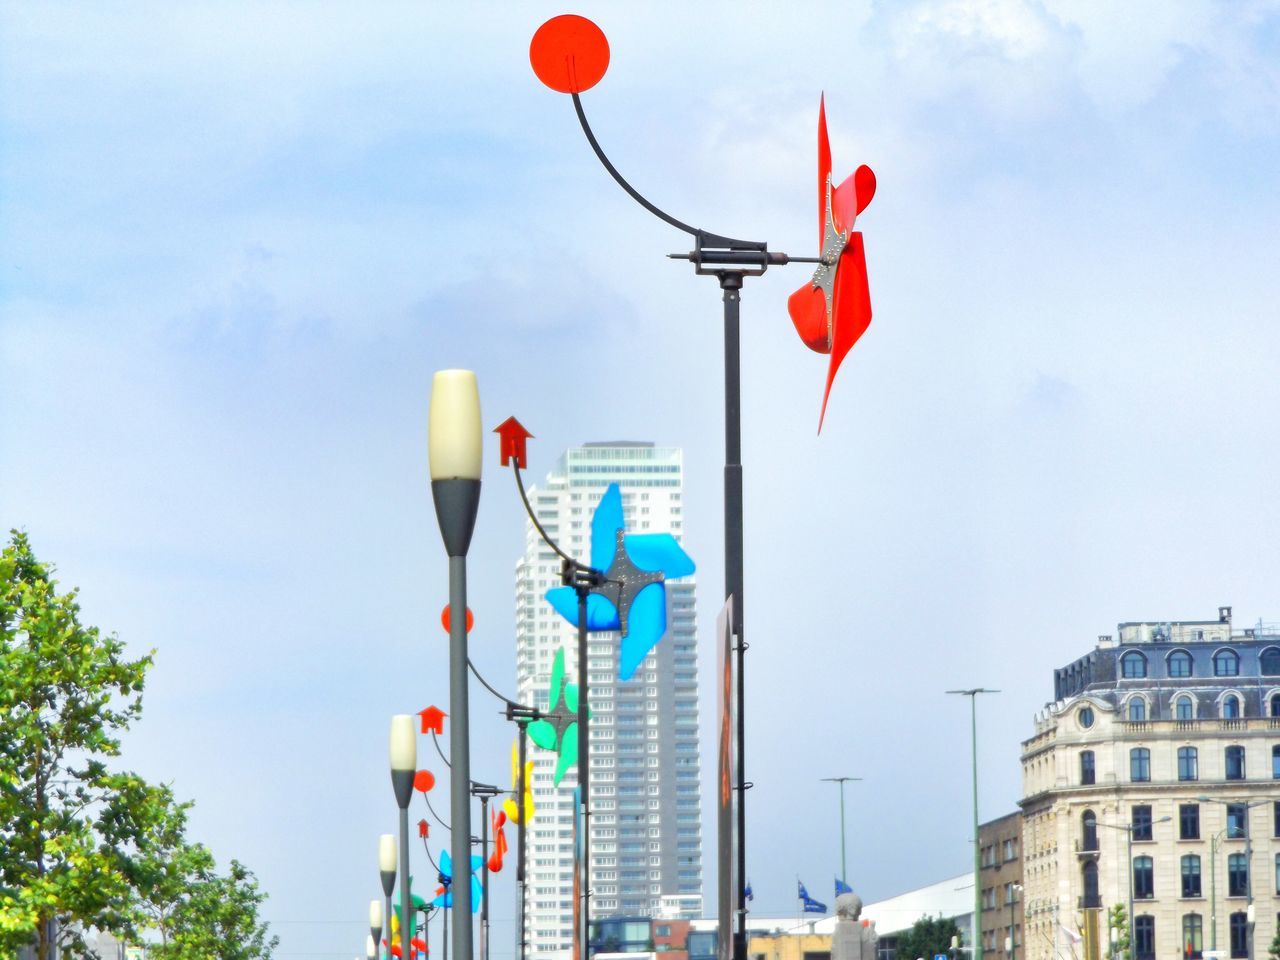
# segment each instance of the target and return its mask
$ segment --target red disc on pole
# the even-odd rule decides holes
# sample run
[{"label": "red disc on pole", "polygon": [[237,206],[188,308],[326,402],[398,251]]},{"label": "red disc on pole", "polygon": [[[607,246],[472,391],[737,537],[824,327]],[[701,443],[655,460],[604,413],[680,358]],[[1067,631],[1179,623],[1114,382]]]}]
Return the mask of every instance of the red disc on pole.
[{"label": "red disc on pole", "polygon": [[[451,620],[450,609],[447,604],[442,610],[441,619],[442,626],[446,633],[450,632],[451,628]],[[474,617],[472,612],[468,606],[466,613],[466,629],[469,634],[474,626]]]},{"label": "red disc on pole", "polygon": [[580,93],[594,86],[605,74],[609,61],[609,47],[604,32],[593,22],[579,15],[567,14],[548,19],[535,33],[530,44],[530,62],[535,73],[546,86],[561,93]]}]

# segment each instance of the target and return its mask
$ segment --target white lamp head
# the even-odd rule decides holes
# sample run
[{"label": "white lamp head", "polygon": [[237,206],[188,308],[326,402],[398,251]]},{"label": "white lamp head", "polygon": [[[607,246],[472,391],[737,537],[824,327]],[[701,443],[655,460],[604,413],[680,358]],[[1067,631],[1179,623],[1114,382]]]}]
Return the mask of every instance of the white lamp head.
[{"label": "white lamp head", "polygon": [[481,476],[482,446],[481,414],[476,377],[474,371],[454,369],[435,372],[433,379],[429,413],[428,438],[430,476],[433,481],[456,479],[479,480]]},{"label": "white lamp head", "polygon": [[382,834],[379,838],[379,870],[384,873],[395,873],[397,869],[397,860],[396,837],[391,834]]},{"label": "white lamp head", "polygon": [[371,934],[367,935],[366,954],[367,960],[377,960],[378,954],[377,947]]},{"label": "white lamp head", "polygon": [[416,735],[412,716],[405,714],[392,716],[390,730],[390,764],[392,771],[405,772],[416,772]]},{"label": "white lamp head", "polygon": [[381,929],[383,920],[382,913],[382,902],[376,898],[370,901],[369,916],[369,927],[374,928]]}]

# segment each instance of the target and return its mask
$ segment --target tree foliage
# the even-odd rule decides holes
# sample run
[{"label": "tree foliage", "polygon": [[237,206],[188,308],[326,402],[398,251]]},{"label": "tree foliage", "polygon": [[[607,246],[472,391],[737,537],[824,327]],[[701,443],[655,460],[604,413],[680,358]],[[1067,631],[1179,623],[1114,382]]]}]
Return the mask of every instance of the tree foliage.
[{"label": "tree foliage", "polygon": [[36,560],[26,534],[15,531],[0,555],[0,850],[0,955],[11,955],[19,946],[34,943],[39,960],[47,960],[55,944],[66,958],[90,956],[84,934],[98,929],[135,942],[146,927],[184,932],[197,915],[231,939],[218,954],[193,948],[172,957],[266,957],[273,946],[256,920],[256,908],[263,898],[249,872],[233,861],[229,876],[217,876],[209,851],[185,842],[187,804],[177,804],[170,789],[108,766],[120,753],[120,737],[140,715],[142,689],[151,654],[130,661],[120,640],[80,623],[77,591],[59,593],[50,568]]},{"label": "tree foliage", "polygon": [[1269,948],[1269,956],[1274,960],[1280,960],[1280,929],[1278,929]]},{"label": "tree foliage", "polygon": [[1110,936],[1109,930],[1117,930],[1116,937],[1112,948],[1103,947],[1105,953],[1109,948],[1117,956],[1130,957],[1131,930],[1128,919],[1126,906],[1122,904],[1116,904],[1109,909],[1107,917],[1107,925],[1109,929],[1105,936]]},{"label": "tree foliage", "polygon": [[949,918],[924,916],[920,919],[907,931],[898,935],[895,948],[895,956],[900,960],[915,960],[920,957],[929,960],[938,954],[949,954],[953,937],[960,937],[960,929],[953,919]]}]

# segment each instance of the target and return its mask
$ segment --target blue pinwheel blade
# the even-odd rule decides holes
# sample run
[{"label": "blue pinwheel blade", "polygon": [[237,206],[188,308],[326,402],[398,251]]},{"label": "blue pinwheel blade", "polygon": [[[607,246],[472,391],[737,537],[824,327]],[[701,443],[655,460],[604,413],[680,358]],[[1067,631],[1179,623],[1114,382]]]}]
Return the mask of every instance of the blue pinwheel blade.
[{"label": "blue pinwheel blade", "polygon": [[[619,621],[617,609],[607,598],[597,594],[590,594],[587,599],[587,625],[589,631],[615,630],[619,628]],[[578,602],[576,592],[570,587],[558,587],[548,591],[545,596],[552,607],[572,625],[577,626],[578,620]]]},{"label": "blue pinwheel blade", "polygon": [[447,849],[441,852],[439,868],[439,874],[448,880],[452,879],[452,867],[450,854]]},{"label": "blue pinwheel blade", "polygon": [[643,588],[636,596],[630,609],[628,634],[621,639],[619,658],[619,680],[629,680],[649,652],[662,638],[666,631],[666,609],[664,584],[652,583]]},{"label": "blue pinwheel blade", "polygon": [[471,870],[473,874],[477,871],[480,870],[484,862],[484,858],[478,855],[472,855],[471,860]]},{"label": "blue pinwheel blade", "polygon": [[471,892],[472,910],[473,914],[478,913],[481,908],[483,896],[483,890],[481,882],[478,878],[473,875],[471,885]]},{"label": "blue pinwheel blade", "polygon": [[611,483],[597,506],[592,518],[591,559],[591,566],[601,570],[607,569],[615,552],[617,531],[624,526],[624,519],[621,494],[617,483]]},{"label": "blue pinwheel blade", "polygon": [[632,562],[641,569],[647,571],[662,571],[667,579],[689,576],[695,572],[695,564],[671,534],[667,533],[656,534],[628,534],[625,538],[625,549]]},{"label": "blue pinwheel blade", "polygon": [[[590,594],[587,599],[587,625],[589,631],[600,631],[615,630],[619,628],[620,624],[618,612],[614,604],[607,598],[598,594]],[[576,626],[576,615],[574,621]]]},{"label": "blue pinwheel blade", "polygon": [[572,587],[563,586],[547,590],[545,598],[556,611],[573,625],[577,626],[577,596]]}]

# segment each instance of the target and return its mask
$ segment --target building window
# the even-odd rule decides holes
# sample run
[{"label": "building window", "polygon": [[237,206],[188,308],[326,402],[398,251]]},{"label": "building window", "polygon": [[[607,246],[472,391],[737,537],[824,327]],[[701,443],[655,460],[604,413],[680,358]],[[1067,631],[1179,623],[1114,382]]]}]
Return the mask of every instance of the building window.
[{"label": "building window", "polygon": [[1221,713],[1223,719],[1238,719],[1240,716],[1240,699],[1232,693],[1223,699]]},{"label": "building window", "polygon": [[1273,779],[1280,779],[1280,745],[1272,746],[1272,773]]},{"label": "building window", "polygon": [[1224,649],[1216,652],[1213,657],[1214,676],[1237,676],[1239,672],[1239,657],[1235,652],[1229,649]]},{"label": "building window", "polygon": [[1178,771],[1178,780],[1183,781],[1194,781],[1198,779],[1198,756],[1196,747],[1185,746],[1179,748],[1177,753]]},{"label": "building window", "polygon": [[1280,718],[1280,693],[1272,695],[1269,702],[1269,715],[1273,718]]},{"label": "building window", "polygon": [[1245,804],[1232,803],[1227,805],[1227,839],[1242,839],[1246,837],[1248,828],[1247,817],[1247,808]]},{"label": "building window", "polygon": [[1140,722],[1146,720],[1146,703],[1144,699],[1140,697],[1133,697],[1128,703],[1128,720],[1132,722]]},{"label": "building window", "polygon": [[1095,756],[1093,751],[1087,750],[1080,753],[1080,773],[1082,785],[1090,785],[1095,784]]},{"label": "building window", "polygon": [[1174,709],[1175,719],[1181,721],[1188,721],[1194,719],[1194,704],[1190,697],[1183,696],[1176,699],[1174,705]]},{"label": "building window", "polygon": [[1098,870],[1097,863],[1091,859],[1086,862],[1082,868],[1083,894],[1083,907],[1087,909],[1101,906],[1098,884]]},{"label": "building window", "polygon": [[1272,647],[1263,651],[1260,656],[1260,667],[1262,675],[1269,676],[1273,676],[1280,675],[1280,648]]},{"label": "building window", "polygon": [[1095,851],[1099,849],[1097,836],[1096,815],[1090,810],[1086,810],[1082,816],[1082,851]]},{"label": "building window", "polygon": [[1228,746],[1225,751],[1225,767],[1227,780],[1245,780],[1245,754],[1243,746]]},{"label": "building window", "polygon": [[1135,917],[1133,926],[1134,944],[1134,960],[1154,960],[1155,954],[1154,917],[1147,915],[1140,915]]},{"label": "building window", "polygon": [[1133,871],[1133,895],[1135,899],[1150,899],[1154,897],[1153,859],[1147,855],[1134,858],[1132,867]]},{"label": "building window", "polygon": [[1140,652],[1132,651],[1121,657],[1122,677],[1126,679],[1146,678],[1147,674],[1147,660]]},{"label": "building window", "polygon": [[1135,782],[1150,781],[1150,750],[1146,748],[1132,748],[1130,752],[1130,779]]},{"label": "building window", "polygon": [[1246,856],[1242,853],[1235,853],[1228,856],[1227,860],[1228,874],[1228,897],[1247,896],[1249,888],[1248,865]]},{"label": "building window", "polygon": [[1186,898],[1201,898],[1201,858],[1197,855],[1186,855],[1181,858],[1181,897]]},{"label": "building window", "polygon": [[1178,650],[1171,653],[1168,657],[1168,675],[1173,678],[1184,678],[1192,676],[1192,657],[1185,651]]},{"label": "building window", "polygon": [[1203,953],[1203,928],[1201,915],[1194,913],[1183,915],[1182,930],[1183,938],[1183,956],[1189,960],[1201,960]]},{"label": "building window", "polygon": [[1078,711],[1078,720],[1081,726],[1086,729],[1091,728],[1095,719],[1093,709],[1087,706]]},{"label": "building window", "polygon": [[1276,801],[1273,806],[1273,836],[1280,838],[1280,801]]},{"label": "building window", "polygon": [[1230,937],[1230,957],[1235,958],[1248,958],[1248,933],[1247,912],[1237,912],[1230,915],[1229,921]]},{"label": "building window", "polygon": [[1152,825],[1152,807],[1148,805],[1134,805],[1131,809],[1131,828],[1133,841],[1149,841],[1153,840]]},{"label": "building window", "polygon": [[1017,841],[1011,838],[1003,840],[1003,859],[1007,862],[1016,859],[1017,855]]},{"label": "building window", "polygon": [[1183,840],[1195,840],[1200,838],[1199,819],[1199,804],[1181,804],[1179,808],[1179,838]]},{"label": "building window", "polygon": [[1280,854],[1276,854],[1275,861],[1275,889],[1277,894],[1280,894]]}]

